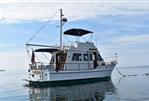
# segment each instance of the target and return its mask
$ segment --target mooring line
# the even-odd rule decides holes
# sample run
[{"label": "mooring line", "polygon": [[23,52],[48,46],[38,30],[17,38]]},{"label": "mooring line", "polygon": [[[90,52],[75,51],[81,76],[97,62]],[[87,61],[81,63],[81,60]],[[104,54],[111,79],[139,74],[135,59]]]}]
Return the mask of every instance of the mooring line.
[{"label": "mooring line", "polygon": [[120,72],[118,68],[116,68],[116,69],[120,75],[122,75],[124,77],[135,76],[139,76],[136,74],[128,75],[124,75],[124,74]]},{"label": "mooring line", "polygon": [[120,75],[123,75],[121,76],[126,77],[126,75],[122,74],[117,67],[116,69]]}]

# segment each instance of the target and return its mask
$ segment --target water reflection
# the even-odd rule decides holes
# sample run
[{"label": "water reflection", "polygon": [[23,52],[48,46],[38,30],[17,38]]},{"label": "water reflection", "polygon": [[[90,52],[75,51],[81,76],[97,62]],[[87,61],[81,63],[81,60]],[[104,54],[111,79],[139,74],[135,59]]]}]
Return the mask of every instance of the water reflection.
[{"label": "water reflection", "polygon": [[108,81],[104,82],[99,82],[86,84],[76,85],[67,86],[59,87],[40,88],[29,88],[29,97],[30,101],[102,101],[106,98],[106,94],[111,93],[115,92],[114,91],[114,86],[111,81]]}]

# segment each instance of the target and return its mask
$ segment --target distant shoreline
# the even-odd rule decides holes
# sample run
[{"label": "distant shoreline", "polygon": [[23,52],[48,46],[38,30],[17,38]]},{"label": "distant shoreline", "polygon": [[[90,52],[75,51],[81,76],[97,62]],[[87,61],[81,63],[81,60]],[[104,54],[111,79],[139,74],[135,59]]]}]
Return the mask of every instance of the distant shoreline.
[{"label": "distant shoreline", "polygon": [[0,68],[0,72],[5,71],[7,70],[1,70]]}]

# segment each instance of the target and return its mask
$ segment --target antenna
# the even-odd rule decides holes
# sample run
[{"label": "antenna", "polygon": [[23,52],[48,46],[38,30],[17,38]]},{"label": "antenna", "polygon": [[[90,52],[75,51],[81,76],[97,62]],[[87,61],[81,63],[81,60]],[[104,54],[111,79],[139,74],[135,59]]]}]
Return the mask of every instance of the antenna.
[{"label": "antenna", "polygon": [[62,30],[63,32],[62,28],[65,22],[67,22],[67,18],[63,18],[64,15],[63,14],[62,9],[60,9],[60,47],[61,51],[63,47],[62,46],[62,39],[63,35],[62,37]]}]

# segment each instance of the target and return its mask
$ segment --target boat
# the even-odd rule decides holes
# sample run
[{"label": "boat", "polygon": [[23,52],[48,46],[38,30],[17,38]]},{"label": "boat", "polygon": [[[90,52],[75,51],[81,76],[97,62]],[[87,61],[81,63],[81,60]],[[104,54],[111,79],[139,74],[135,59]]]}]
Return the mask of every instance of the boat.
[{"label": "boat", "polygon": [[30,101],[61,101],[101,101],[105,100],[110,96],[112,96],[113,99],[117,99],[117,96],[115,94],[115,88],[112,82],[110,81],[103,81],[105,82],[100,82],[84,84],[75,85],[67,86],[54,87],[38,88],[30,87],[29,90],[29,97]]},{"label": "boat", "polygon": [[[92,39],[93,32],[85,29],[79,28],[71,28],[67,30],[62,33],[62,28],[65,22],[67,22],[67,19],[63,17],[63,13],[61,8],[60,11],[60,45],[58,46],[53,46],[34,44],[26,43],[26,46],[30,48],[32,53],[33,54],[29,57],[31,58],[31,62],[29,65],[29,70],[28,68],[29,75],[28,79],[26,79],[30,86],[37,86],[39,87],[44,86],[59,85],[63,84],[68,83],[74,84],[80,82],[87,83],[85,82],[91,81],[93,82],[97,80],[103,81],[104,80],[110,80],[112,72],[117,63],[117,54],[116,54],[112,57],[107,58],[109,59],[103,59],[103,58],[100,53],[100,52],[92,41],[87,41],[83,42],[78,39],[79,38],[83,37],[89,34]],[[36,55],[36,53],[50,53],[52,57],[45,57],[51,60],[49,61],[51,62],[47,63],[38,61],[35,61]],[[63,45],[62,39],[62,35],[72,36],[77,37],[77,41]],[[29,47],[39,47],[35,49]],[[29,51],[27,48],[27,52],[29,53]]]}]

